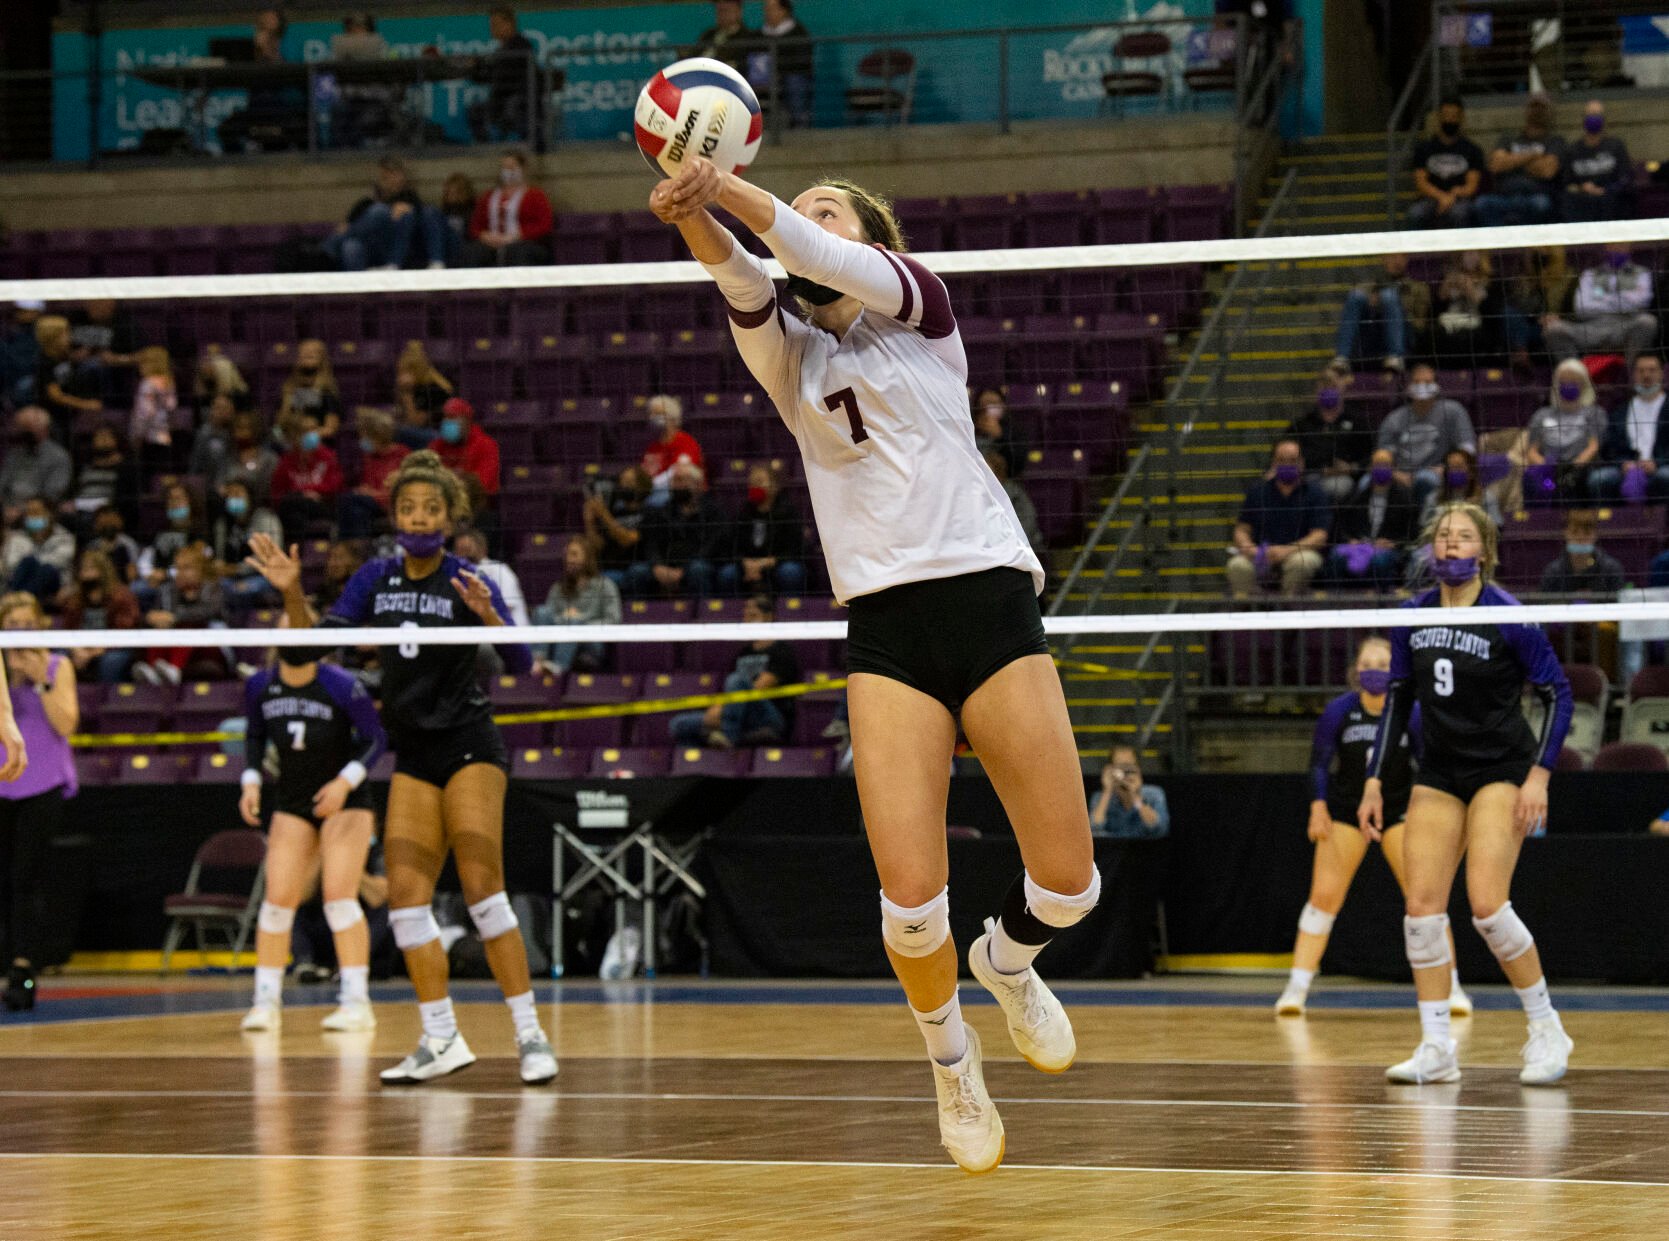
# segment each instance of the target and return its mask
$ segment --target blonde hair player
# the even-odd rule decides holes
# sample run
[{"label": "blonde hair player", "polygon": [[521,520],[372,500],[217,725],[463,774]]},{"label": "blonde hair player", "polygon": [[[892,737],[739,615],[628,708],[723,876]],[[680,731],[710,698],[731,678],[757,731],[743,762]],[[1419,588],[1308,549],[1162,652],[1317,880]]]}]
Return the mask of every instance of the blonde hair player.
[{"label": "blonde hair player", "polygon": [[[1401,743],[1416,700],[1421,710],[1425,757],[1411,792],[1405,837],[1405,945],[1415,981],[1423,1037],[1412,1058],[1386,1070],[1390,1081],[1408,1084],[1457,1081],[1460,1073],[1450,1027],[1451,955],[1447,909],[1460,857],[1467,857],[1466,884],[1472,919],[1521,999],[1529,1024],[1520,1080],[1525,1085],[1551,1085],[1564,1077],[1572,1044],[1552,1006],[1535,941],[1508,899],[1522,840],[1546,820],[1548,781],[1569,726],[1573,706],[1569,684],[1545,633],[1531,624],[1467,624],[1462,608],[1517,605],[1517,600],[1488,581],[1496,565],[1498,532],[1484,510],[1466,501],[1440,506],[1427,533],[1437,585],[1408,601],[1410,625],[1392,632],[1391,682],[1357,816],[1369,838],[1380,839],[1384,829],[1383,779],[1388,751]],[[1519,703],[1527,680],[1543,704],[1540,735],[1533,734]]]},{"label": "blonde hair player", "polygon": [[[379,1076],[386,1085],[415,1085],[468,1067],[476,1058],[461,1035],[448,991],[447,960],[432,907],[434,888],[450,851],[470,912],[513,1019],[523,1082],[538,1085],[556,1077],[558,1065],[538,1018],[524,944],[504,886],[503,815],[509,768],[508,754],[475,673],[477,646],[413,643],[380,647],[383,713],[396,761],[386,812],[385,849],[390,889],[390,926],[418,998],[423,1034],[414,1052]],[[411,629],[508,625],[508,609],[497,587],[445,549],[446,539],[471,512],[465,486],[430,450],[409,455],[388,483],[398,555],[369,561],[354,574],[320,623],[325,628],[371,624]],[[267,535],[253,534],[249,561],[281,595],[292,627],[313,625],[294,548],[288,554]],[[531,651],[523,644],[504,644],[497,648],[508,672],[530,671]]]},{"label": "blonde hair player", "polygon": [[369,694],[349,672],[318,662],[319,652],[293,646],[278,649],[277,666],[260,670],[246,683],[246,766],[241,778],[240,814],[251,827],[260,826],[263,779],[270,779],[271,805],[263,900],[259,911],[254,998],[240,1026],[246,1032],[273,1031],[280,1027],[282,983],[296,910],[316,872],[321,875],[325,919],[333,935],[341,976],[339,1007],[323,1019],[323,1029],[336,1032],[371,1030],[376,1024],[369,1000],[369,934],[358,895],[374,825],[368,774],[386,747],[385,733]]},{"label": "blonde hair player", "polygon": [[[1295,1016],[1304,1014],[1308,992],[1326,948],[1335,919],[1370,843],[1353,822],[1378,731],[1390,677],[1391,646],[1387,638],[1376,635],[1362,639],[1351,675],[1355,688],[1328,703],[1315,729],[1310,766],[1313,792],[1307,835],[1315,845],[1311,889],[1299,919],[1290,977],[1275,1007],[1278,1015]],[[1419,706],[1414,707],[1407,733],[1381,772],[1388,826],[1380,845],[1399,886],[1404,883],[1403,822],[1409,797],[1413,758],[1419,758],[1420,731]],[[1450,1013],[1459,1016],[1471,1015],[1472,1003],[1451,971]],[[1448,943],[1453,957],[1452,934]]]},{"label": "blonde hair player", "polygon": [[[970,947],[969,967],[1002,1006],[1016,1047],[1039,1070],[1062,1072],[1077,1050],[1070,1021],[1031,963],[1055,934],[1085,918],[1100,893],[1077,751],[1058,675],[1048,654],[1037,601],[1044,574],[1000,486],[978,453],[967,411],[965,354],[942,281],[903,252],[902,235],[887,203],[849,182],[827,181],[801,193],[791,206],[698,158],[652,191],[649,207],[678,230],[724,294],[738,350],[798,441],[836,597],[849,607],[849,703],[856,776],[864,819],[880,880],[884,945],[926,1042],[937,1091],[941,1139],[959,1166],[977,1174],[1001,1163],[1005,1130],[984,1086],[979,1039],[961,1017],[947,892],[946,799],[958,721],[979,754],[1013,824],[1024,861],[996,920]],[[721,206],[762,239],[791,275],[786,288],[806,309],[807,321],[786,312],[766,271],[707,210]]]}]

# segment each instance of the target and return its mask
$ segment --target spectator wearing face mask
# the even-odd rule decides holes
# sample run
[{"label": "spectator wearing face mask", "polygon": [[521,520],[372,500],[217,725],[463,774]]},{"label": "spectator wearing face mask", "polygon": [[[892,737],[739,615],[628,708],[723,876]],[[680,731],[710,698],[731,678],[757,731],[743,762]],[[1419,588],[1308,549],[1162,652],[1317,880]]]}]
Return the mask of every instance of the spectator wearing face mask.
[{"label": "spectator wearing face mask", "polygon": [[1584,112],[1581,136],[1567,148],[1564,169],[1563,219],[1578,222],[1622,219],[1632,215],[1634,165],[1623,141],[1607,133],[1604,104],[1595,100],[1587,102]]},{"label": "spectator wearing face mask", "polygon": [[1364,420],[1346,410],[1343,400],[1349,377],[1331,369],[1322,372],[1316,381],[1314,405],[1290,424],[1285,433],[1299,442],[1307,468],[1307,480],[1318,485],[1333,505],[1342,502],[1357,491],[1357,479],[1373,448],[1372,434]]},{"label": "spectator wearing face mask", "polygon": [[1406,403],[1393,410],[1381,423],[1376,446],[1392,450],[1398,481],[1411,488],[1416,504],[1421,506],[1440,483],[1440,466],[1447,452],[1459,448],[1476,453],[1476,436],[1466,410],[1456,401],[1441,397],[1435,369],[1424,362],[1411,368]]},{"label": "spectator wearing face mask", "polygon": [[1011,420],[1008,416],[1005,399],[999,391],[988,389],[978,393],[973,404],[973,415],[976,446],[982,454],[992,451],[998,452],[1004,458],[1010,478],[1017,480],[1023,471],[1026,457],[1026,445],[1015,433]]},{"label": "spectator wearing face mask", "polygon": [[1583,601],[1606,601],[1614,598],[1628,584],[1622,564],[1597,546],[1599,519],[1596,511],[1589,508],[1572,508],[1566,512],[1564,522],[1565,547],[1559,555],[1545,567],[1540,578],[1539,589],[1542,593],[1564,595]]},{"label": "spectator wearing face mask", "polygon": [[1601,451],[1602,464],[1590,470],[1590,486],[1595,500],[1649,499],[1655,502],[1669,499],[1669,419],[1664,418],[1666,412],[1662,361],[1653,353],[1640,353],[1635,359],[1632,372],[1633,386],[1629,399],[1609,414]]},{"label": "spectator wearing face mask", "polygon": [[1503,520],[1500,506],[1493,491],[1484,491],[1476,455],[1467,449],[1457,448],[1449,451],[1444,458],[1440,485],[1426,500],[1420,511],[1419,525],[1423,530],[1438,509],[1448,502],[1463,501],[1481,506],[1499,528]]},{"label": "spectator wearing face mask", "polygon": [[[110,559],[99,550],[87,549],[77,558],[74,584],[60,596],[61,617],[65,628],[77,630],[129,630],[139,628],[142,616],[140,605],[134,593],[121,583]],[[77,648],[68,653],[81,679],[109,684],[124,680],[134,657],[133,649]]]},{"label": "spectator wearing face mask", "polygon": [[652,438],[643,453],[641,464],[656,492],[665,493],[670,486],[674,470],[681,464],[692,464],[706,476],[702,448],[694,437],[682,429],[682,403],[677,397],[661,394],[650,397],[646,408],[648,425]]},{"label": "spectator wearing face mask", "polygon": [[1415,145],[1411,160],[1416,201],[1408,211],[1408,223],[1411,228],[1448,227],[1466,227],[1473,223],[1474,200],[1481,187],[1486,162],[1482,151],[1463,134],[1464,106],[1457,97],[1447,97],[1439,105],[1437,133]]},{"label": "spectator wearing face mask", "polygon": [[74,493],[62,507],[68,522],[79,533],[85,533],[96,514],[113,505],[125,522],[137,525],[138,516],[139,474],[131,459],[125,454],[116,430],[102,425],[94,432],[86,459],[80,468]]},{"label": "spectator wearing face mask", "polygon": [[137,542],[126,533],[123,515],[115,506],[107,506],[93,515],[92,531],[85,544],[85,549],[98,550],[109,557],[123,583],[131,582],[137,575],[137,568],[141,553]]},{"label": "spectator wearing face mask", "polygon": [[1553,113],[1551,98],[1544,92],[1536,91],[1527,100],[1522,128],[1517,132],[1505,132],[1488,155],[1487,166],[1492,179],[1491,191],[1479,197],[1476,204],[1479,223],[1489,226],[1549,223],[1555,219],[1562,190],[1563,161],[1567,150],[1567,143],[1552,131]]},{"label": "spectator wearing face mask", "polygon": [[238,368],[224,353],[219,345],[210,343],[204,347],[198,358],[193,387],[195,402],[200,408],[213,402],[218,398],[226,398],[234,411],[251,408],[252,398],[248,385]]},{"label": "spectator wearing face mask", "polygon": [[500,489],[500,452],[497,442],[481,428],[476,420],[474,408],[468,401],[461,398],[452,398],[443,405],[438,437],[428,446],[440,456],[444,465],[453,472],[475,478],[488,498],[496,498]]},{"label": "spectator wearing face mask", "polygon": [[551,262],[550,239],[554,225],[553,211],[543,189],[527,183],[525,155],[512,151],[503,156],[497,185],[478,199],[470,224],[470,240],[461,247],[455,266],[466,267],[542,265]]},{"label": "spectator wearing face mask", "polygon": [[198,547],[208,553],[207,533],[197,495],[183,484],[175,483],[167,487],[164,492],[166,525],[141,553],[139,564],[140,579],[135,583],[135,592],[143,606],[150,607],[157,591],[168,578],[175,558],[185,547]]},{"label": "spectator wearing face mask", "polygon": [[198,477],[209,478],[216,476],[232,452],[232,421],[237,408],[229,396],[217,395],[210,399],[194,438],[186,472]]},{"label": "spectator wearing face mask", "polygon": [[339,429],[341,416],[344,411],[339,389],[332,368],[328,349],[324,341],[310,338],[302,341],[297,345],[293,369],[283,386],[278,422],[281,427],[294,415],[308,415],[315,419],[323,439],[333,442]]},{"label": "spectator wearing face mask", "polygon": [[307,413],[291,417],[283,426],[290,448],[279,460],[272,477],[271,500],[285,531],[286,541],[293,543],[305,537],[309,525],[330,523],[344,482],[336,453],[323,444],[317,419]]},{"label": "spectator wearing face mask", "polygon": [[1319,487],[1304,480],[1305,463],[1298,440],[1285,436],[1273,446],[1270,468],[1259,482],[1249,488],[1233,533],[1233,545],[1227,567],[1228,586],[1236,598],[1249,598],[1263,582],[1278,580],[1283,594],[1294,596],[1306,590],[1322,566],[1331,517],[1326,497]]},{"label": "spectator wearing face mask", "polygon": [[6,523],[16,522],[29,498],[40,496],[56,506],[70,494],[73,476],[72,460],[67,450],[51,439],[51,424],[47,412],[39,406],[26,406],[14,416],[9,448],[0,464],[0,497]]},{"label": "spectator wearing face mask", "polygon": [[232,478],[244,482],[249,488],[253,501],[258,504],[265,504],[270,496],[271,481],[277,466],[277,456],[264,445],[261,418],[252,411],[240,411],[233,415],[231,427],[232,450],[209,480],[215,487],[222,488]]},{"label": "spectator wearing face mask", "polygon": [[364,538],[377,533],[387,525],[390,480],[411,450],[395,441],[394,418],[385,411],[363,406],[354,415],[359,451],[350,488],[341,497],[338,517],[339,531],[342,538]]},{"label": "spectator wearing face mask", "polygon": [[1653,274],[1634,260],[1628,242],[1607,243],[1602,264],[1583,269],[1574,298],[1572,315],[1547,315],[1542,320],[1547,351],[1558,359],[1608,352],[1623,352],[1630,367],[1639,353],[1654,346],[1658,333],[1658,322],[1651,309],[1654,297]]},{"label": "spectator wearing face mask", "polygon": [[224,589],[228,612],[241,614],[273,602],[278,598],[260,574],[248,565],[247,558],[251,553],[250,537],[257,532],[278,541],[283,539],[282,523],[272,511],[255,505],[247,483],[232,478],[221,489],[220,513],[210,525],[210,551],[215,571]]},{"label": "spectator wearing face mask", "polygon": [[[224,625],[227,618],[223,590],[210,574],[211,559],[205,549],[189,546],[176,555],[172,577],[161,585],[144,618],[146,627],[154,630],[201,629]],[[180,684],[189,667],[195,679],[220,679],[227,671],[223,655],[212,649],[155,647],[142,652],[130,669],[136,682],[152,684]]]},{"label": "spectator wearing face mask", "polygon": [[1420,531],[1419,511],[1410,488],[1396,479],[1393,454],[1387,448],[1374,449],[1367,475],[1368,489],[1344,498],[1335,510],[1328,564],[1328,579],[1341,584],[1362,584],[1386,591],[1394,589],[1401,579],[1407,549],[1416,542]]},{"label": "spectator wearing face mask", "polygon": [[1440,363],[1462,368],[1470,367],[1482,354],[1499,351],[1495,326],[1499,319],[1499,313],[1485,308],[1492,295],[1492,272],[1489,257],[1478,250],[1447,255],[1435,300],[1437,310],[1432,352]]},{"label": "spectator wearing face mask", "polygon": [[1407,254],[1396,253],[1383,256],[1381,274],[1373,281],[1357,286],[1346,296],[1335,339],[1335,356],[1328,368],[1348,376],[1353,367],[1369,359],[1382,358],[1383,369],[1400,374],[1414,342],[1424,337],[1429,327],[1431,315],[1431,291],[1426,282],[1409,277]]},{"label": "spectator wearing face mask", "polygon": [[[601,571],[590,541],[586,536],[574,535],[565,544],[563,574],[550,588],[544,603],[535,609],[534,622],[543,625],[619,624],[622,620],[622,602],[618,585]],[[539,653],[540,664],[549,672],[561,674],[575,668],[593,671],[602,668],[606,653],[602,643],[558,643],[549,644]]]},{"label": "spectator wearing face mask", "polygon": [[641,526],[642,554],[626,573],[625,594],[640,597],[660,595],[705,596],[711,594],[714,583],[713,559],[726,524],[705,488],[705,481],[699,468],[690,462],[675,466],[668,504],[647,510]]},{"label": "spectator wearing face mask", "polygon": [[73,534],[55,520],[53,507],[41,497],[34,497],[25,504],[19,528],[12,531],[5,541],[3,555],[9,591],[27,591],[45,604],[57,597],[75,556],[76,542]]},{"label": "spectator wearing face mask", "polygon": [[624,589],[628,575],[642,553],[641,529],[651,491],[651,481],[642,466],[631,466],[624,470],[613,485],[587,492],[582,510],[585,538],[603,573],[620,591]]},{"label": "spectator wearing face mask", "polygon": [[1566,504],[1578,498],[1586,498],[1589,489],[1588,466],[1596,459],[1605,430],[1605,414],[1598,408],[1594,388],[1585,366],[1573,358],[1556,366],[1549,401],[1532,418],[1527,429],[1524,492],[1526,504],[1555,501]]},{"label": "spectator wearing face mask", "polygon": [[730,559],[718,569],[719,591],[725,595],[754,594],[766,589],[780,595],[796,595],[804,592],[806,581],[803,518],[797,508],[781,494],[779,482],[770,467],[758,464],[749,469],[747,494],[734,522]]}]

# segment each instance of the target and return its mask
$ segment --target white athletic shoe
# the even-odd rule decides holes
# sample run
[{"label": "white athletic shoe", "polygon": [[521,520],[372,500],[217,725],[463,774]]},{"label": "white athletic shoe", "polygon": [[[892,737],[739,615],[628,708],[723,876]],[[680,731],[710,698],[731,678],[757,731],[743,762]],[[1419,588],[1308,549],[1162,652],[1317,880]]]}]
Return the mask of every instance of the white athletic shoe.
[{"label": "white athletic shoe", "polygon": [[415,1050],[397,1065],[380,1073],[380,1080],[387,1085],[408,1085],[422,1083],[463,1069],[474,1063],[476,1058],[469,1048],[462,1035],[458,1033],[446,1040],[422,1036]]},{"label": "white athletic shoe", "polygon": [[1429,1041],[1422,1041],[1411,1058],[1387,1069],[1386,1076],[1389,1081],[1401,1084],[1422,1084],[1459,1082],[1461,1076],[1457,1058],[1455,1041],[1451,1039],[1446,1047]]},{"label": "white athletic shoe", "polygon": [[240,1023],[241,1030],[245,1032],[265,1032],[276,1031],[281,1027],[282,1016],[280,1007],[276,1004],[260,1002],[253,1004]]},{"label": "white athletic shoe", "polygon": [[374,1030],[376,1026],[376,1019],[370,1004],[364,1001],[353,1001],[340,1004],[335,1010],[324,1018],[321,1023],[322,1030],[335,1032],[353,1032]]},{"label": "white athletic shoe", "polygon": [[1520,1074],[1521,1084],[1533,1086],[1552,1085],[1561,1080],[1567,1071],[1569,1054],[1575,1045],[1556,1016],[1548,1019],[1536,1020],[1529,1023],[1527,1040],[1522,1050],[1524,1066]]},{"label": "white athletic shoe", "polygon": [[1449,1003],[1451,1017],[1470,1017],[1474,1011],[1474,1006],[1471,997],[1457,984],[1452,984]]},{"label": "white athletic shoe", "polygon": [[558,1075],[558,1063],[548,1039],[542,1030],[535,1030],[517,1038],[521,1080],[527,1085],[542,1085],[552,1080]]},{"label": "white athletic shoe", "polygon": [[1305,1013],[1307,998],[1307,990],[1289,983],[1280,996],[1275,1005],[1276,1016],[1301,1016]]},{"label": "white athletic shoe", "polygon": [[1053,1074],[1065,1072],[1074,1062],[1076,1051],[1075,1036],[1069,1019],[1060,1003],[1032,967],[1020,974],[1009,975],[996,970],[990,959],[989,944],[995,925],[993,919],[986,919],[986,934],[977,937],[969,949],[969,965],[975,977],[998,1002],[1004,1012],[1011,1037],[1022,1057],[1037,1070]]},{"label": "white athletic shoe", "polygon": [[993,1171],[1002,1162],[1005,1146],[1005,1131],[1001,1120],[984,1084],[981,1047],[977,1033],[972,1026],[966,1026],[968,1046],[962,1061],[948,1066],[933,1062],[942,1143],[962,1170],[975,1175]]}]

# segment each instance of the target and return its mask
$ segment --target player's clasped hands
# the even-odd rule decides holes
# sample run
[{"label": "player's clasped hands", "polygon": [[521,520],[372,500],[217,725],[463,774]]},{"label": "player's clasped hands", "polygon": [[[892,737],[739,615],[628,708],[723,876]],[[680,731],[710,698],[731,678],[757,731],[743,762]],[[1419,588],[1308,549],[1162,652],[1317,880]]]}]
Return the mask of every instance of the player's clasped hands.
[{"label": "player's clasped hands", "polygon": [[717,200],[723,187],[723,176],[709,160],[692,156],[678,177],[659,181],[650,194],[649,209],[663,222],[674,223],[692,216]]}]

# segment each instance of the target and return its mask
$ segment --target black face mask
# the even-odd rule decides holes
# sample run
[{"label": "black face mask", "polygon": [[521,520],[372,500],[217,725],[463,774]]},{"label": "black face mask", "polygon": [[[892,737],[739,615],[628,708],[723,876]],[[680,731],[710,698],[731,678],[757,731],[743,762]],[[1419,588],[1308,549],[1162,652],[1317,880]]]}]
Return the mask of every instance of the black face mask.
[{"label": "black face mask", "polygon": [[278,648],[278,658],[280,663],[291,668],[304,666],[318,661],[323,654],[319,648],[303,647],[286,647]]},{"label": "black face mask", "polygon": [[303,378],[311,379],[316,377],[319,372],[319,368],[315,366],[299,366],[296,373]]},{"label": "black face mask", "polygon": [[785,292],[814,306],[823,306],[838,300],[844,295],[839,291],[811,281],[803,277],[790,275],[785,284]]},{"label": "black face mask", "polygon": [[98,593],[102,587],[102,581],[96,578],[80,579],[80,588],[84,594],[91,594]]},{"label": "black face mask", "polygon": [[678,488],[671,490],[670,497],[673,502],[681,506],[689,504],[694,496],[694,491],[687,489]]},{"label": "black face mask", "polygon": [[1461,125],[1456,122],[1442,122],[1439,127],[1440,133],[1445,137],[1452,138],[1458,135],[1461,129]]}]

